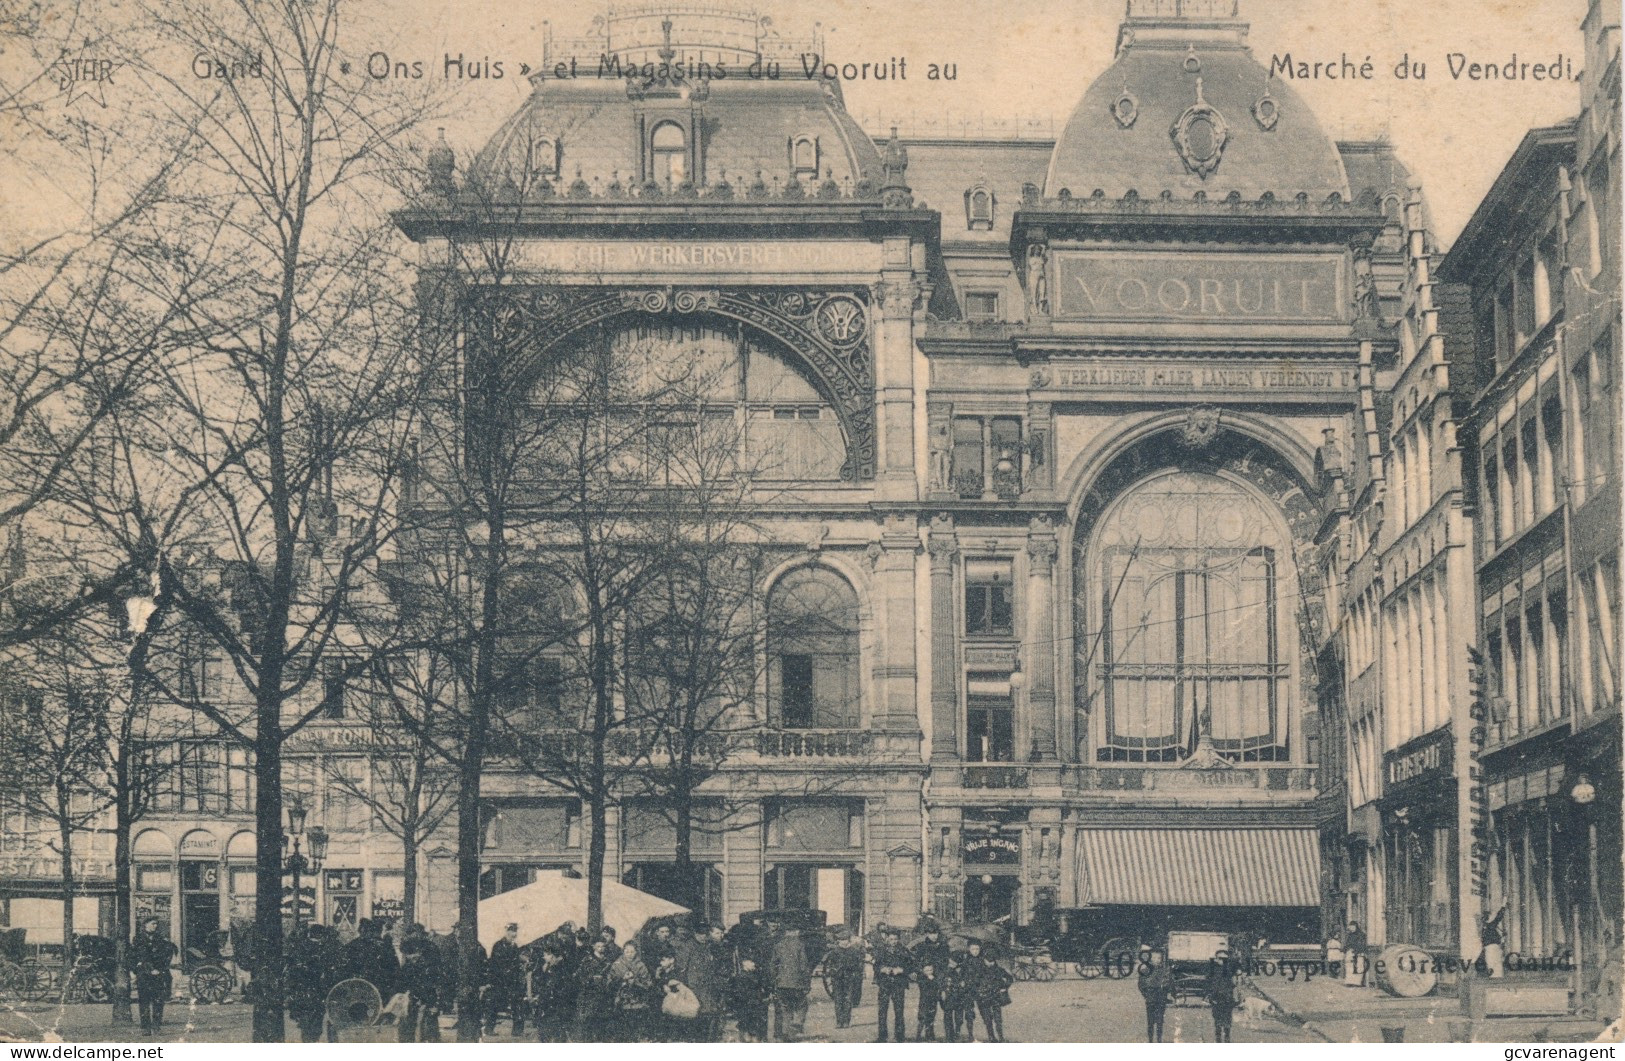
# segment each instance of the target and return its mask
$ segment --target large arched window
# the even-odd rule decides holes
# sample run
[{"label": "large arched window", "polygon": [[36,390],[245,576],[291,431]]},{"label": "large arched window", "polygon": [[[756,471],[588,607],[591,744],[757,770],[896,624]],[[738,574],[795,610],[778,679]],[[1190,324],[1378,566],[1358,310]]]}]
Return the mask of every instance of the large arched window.
[{"label": "large arched window", "polygon": [[1258,497],[1241,485],[1214,474],[1168,470],[1139,483],[1117,500],[1100,525],[1094,544],[1091,612],[1098,622],[1099,638],[1091,675],[1102,710],[1098,758],[1103,761],[1177,762],[1207,750],[1240,762],[1285,760],[1296,640],[1296,577],[1286,528]]},{"label": "large arched window", "polygon": [[859,629],[857,596],[848,582],[828,569],[804,568],[787,574],[776,583],[768,597],[768,668],[770,719],[784,728],[847,728],[859,725],[858,637]]}]

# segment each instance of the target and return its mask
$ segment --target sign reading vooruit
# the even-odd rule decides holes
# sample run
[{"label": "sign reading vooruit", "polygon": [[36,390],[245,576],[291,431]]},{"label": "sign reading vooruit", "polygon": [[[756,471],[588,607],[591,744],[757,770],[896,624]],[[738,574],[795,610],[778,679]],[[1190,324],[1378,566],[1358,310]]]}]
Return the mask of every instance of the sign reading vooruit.
[{"label": "sign reading vooruit", "polygon": [[1055,320],[1172,320],[1223,323],[1337,322],[1347,318],[1347,299],[1342,289],[1343,258],[1334,254],[1288,254],[1258,255],[1172,251],[1075,250],[1055,252]]}]

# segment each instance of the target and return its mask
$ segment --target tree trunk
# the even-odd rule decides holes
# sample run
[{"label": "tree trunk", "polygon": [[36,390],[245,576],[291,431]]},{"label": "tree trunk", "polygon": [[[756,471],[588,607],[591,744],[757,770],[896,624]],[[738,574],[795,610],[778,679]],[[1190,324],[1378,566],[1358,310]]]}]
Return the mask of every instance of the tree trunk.
[{"label": "tree trunk", "polygon": [[61,853],[60,868],[61,878],[63,945],[64,987],[67,981],[67,971],[71,970],[75,949],[74,942],[75,876],[72,863],[72,822],[69,816],[71,794],[63,790],[58,791],[59,814],[58,821]]},{"label": "tree trunk", "polygon": [[416,904],[418,881],[418,861],[417,824],[416,819],[410,819],[406,822],[407,828],[403,829],[403,901],[401,919],[402,932],[416,922]]},{"label": "tree trunk", "polygon": [[114,764],[115,777],[114,940],[115,975],[112,987],[112,1017],[115,1024],[132,1024],[128,951],[132,925],[132,889],[131,844],[133,823],[128,742],[121,741]]},{"label": "tree trunk", "polygon": [[699,913],[703,905],[699,881],[692,858],[693,807],[692,758],[685,745],[679,757],[679,767],[671,796],[675,823],[674,872],[683,893],[675,901]]},{"label": "tree trunk", "polygon": [[488,547],[483,562],[479,625],[476,632],[474,670],[469,715],[459,766],[460,784],[457,807],[457,855],[459,960],[457,1042],[478,1042],[480,1037],[479,982],[481,972],[473,958],[478,936],[478,913],[483,835],[481,816],[481,782],[487,742],[500,610],[500,578],[504,561],[505,529],[500,514],[488,515]]},{"label": "tree trunk", "polygon": [[[284,1042],[285,1036],[282,930],[283,862],[283,795],[281,785],[281,747],[279,718],[281,674],[272,682],[268,676],[263,677],[259,692],[258,731],[254,746],[257,793],[256,806],[256,872],[255,927],[253,951],[253,1042]],[[292,896],[297,911],[302,896]]]}]

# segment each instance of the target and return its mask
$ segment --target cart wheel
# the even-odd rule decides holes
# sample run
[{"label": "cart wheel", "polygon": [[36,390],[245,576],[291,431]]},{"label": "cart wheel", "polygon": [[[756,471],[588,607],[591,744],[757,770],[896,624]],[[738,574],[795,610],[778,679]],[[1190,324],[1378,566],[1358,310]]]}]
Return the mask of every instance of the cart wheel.
[{"label": "cart wheel", "polygon": [[110,980],[105,974],[93,973],[82,977],[79,982],[80,991],[84,1001],[92,1003],[104,1003],[110,1001],[112,994],[112,985]]},{"label": "cart wheel", "polygon": [[225,970],[217,966],[208,965],[197,968],[190,976],[189,983],[194,998],[199,1001],[209,1003],[219,1003],[227,997],[235,985],[233,977]]},{"label": "cart wheel", "polygon": [[1033,979],[1032,970],[1030,964],[1023,960],[1017,960],[1014,964],[1012,970],[1013,978],[1017,981],[1024,982]]},{"label": "cart wheel", "polygon": [[1098,960],[1084,960],[1073,963],[1074,969],[1081,978],[1088,980],[1096,979],[1102,975],[1104,965]]},{"label": "cart wheel", "polygon": [[19,994],[23,976],[22,969],[18,964],[8,959],[0,959],[0,995],[11,997]]},{"label": "cart wheel", "polygon": [[1106,977],[1118,979],[1125,979],[1135,974],[1138,957],[1138,940],[1127,937],[1117,937],[1106,942],[1101,949],[1101,961]]},{"label": "cart wheel", "polygon": [[835,996],[835,987],[833,979],[828,971],[820,970],[820,978],[827,996],[833,1000]]},{"label": "cart wheel", "polygon": [[1041,962],[1034,965],[1035,979],[1042,982],[1051,982],[1055,980],[1057,973],[1056,967],[1053,962]]},{"label": "cart wheel", "polygon": [[49,997],[51,986],[51,975],[35,959],[29,959],[22,964],[19,985],[19,993],[22,998],[29,1001],[38,1001]]}]

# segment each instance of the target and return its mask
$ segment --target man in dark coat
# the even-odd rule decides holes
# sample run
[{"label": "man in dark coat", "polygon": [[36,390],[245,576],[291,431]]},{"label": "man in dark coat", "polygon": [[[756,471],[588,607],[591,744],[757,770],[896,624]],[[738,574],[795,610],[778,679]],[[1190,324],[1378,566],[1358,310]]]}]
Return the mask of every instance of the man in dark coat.
[{"label": "man in dark coat", "polygon": [[[538,1040],[542,1042],[558,1043],[566,1041],[577,1011],[577,992],[572,965],[566,961],[565,942],[554,938],[543,944],[540,963],[531,973],[531,993],[534,1001]],[[573,937],[566,942],[573,948]]]},{"label": "man in dark coat", "polygon": [[679,939],[674,945],[672,978],[688,986],[699,1001],[700,1009],[692,1031],[696,1041],[713,1042],[720,1040],[720,1023],[725,1008],[728,972],[719,966],[715,949],[711,945],[709,926],[702,923],[694,927],[692,939]]},{"label": "man in dark coat", "polygon": [[917,1040],[934,1042],[936,1014],[940,1004],[942,983],[946,976],[949,953],[949,946],[935,918],[922,917],[917,927],[922,936],[912,946],[913,964],[916,971],[922,971],[929,965],[933,970],[930,989],[925,978],[916,973],[916,979],[922,990],[917,1003]]},{"label": "man in dark coat", "polygon": [[1165,1012],[1172,986],[1170,970],[1162,955],[1148,947],[1143,947],[1140,952],[1138,987],[1144,1001],[1146,1012],[1147,1042],[1162,1042]]},{"label": "man in dark coat", "polygon": [[811,981],[811,967],[799,929],[787,928],[775,943],[771,952],[769,972],[774,991],[774,1010],[775,1038],[779,1041],[798,1041],[804,1032]]},{"label": "man in dark coat", "polygon": [[842,1029],[850,1027],[855,996],[861,988],[864,963],[863,943],[846,925],[839,925],[834,931],[834,943],[826,953],[824,960],[825,971],[828,976],[835,1009],[836,1027]]},{"label": "man in dark coat", "polygon": [[1228,950],[1222,948],[1210,962],[1206,985],[1206,996],[1211,1010],[1214,1027],[1215,1042],[1227,1043],[1231,1041],[1231,1031],[1233,1012],[1237,1005],[1235,977],[1235,965]]},{"label": "man in dark coat", "polygon": [[320,1042],[324,1025],[326,993],[330,986],[333,968],[323,964],[323,957],[318,940],[326,926],[299,926],[287,939],[284,958],[288,986],[287,995],[288,1013],[300,1030],[301,1042]]},{"label": "man in dark coat", "polygon": [[408,996],[407,1017],[398,1025],[398,1042],[439,1042],[439,975],[433,953],[425,937],[418,935],[410,935],[402,944],[403,959],[399,972],[400,987]]},{"label": "man in dark coat", "polygon": [[518,923],[508,923],[503,937],[492,945],[486,968],[489,988],[486,998],[485,1015],[485,1031],[487,1035],[494,1033],[499,1014],[505,1012],[511,1017],[513,1034],[516,1038],[524,1032],[523,1002],[525,974],[523,960],[518,943]]},{"label": "man in dark coat", "polygon": [[886,1042],[888,1007],[894,1016],[895,1042],[906,1042],[905,1021],[903,1010],[908,982],[912,967],[912,957],[907,949],[902,946],[899,929],[887,927],[882,930],[882,941],[875,951],[874,958],[875,980],[878,998],[878,1010],[876,1042]]},{"label": "man in dark coat", "polygon": [[369,918],[363,918],[358,926],[359,935],[344,946],[344,971],[347,976],[366,980],[375,986],[386,1005],[397,991],[399,964],[392,942],[383,938],[380,925]]},{"label": "man in dark coat", "polygon": [[164,1007],[172,991],[171,965],[176,954],[176,948],[168,939],[158,933],[158,919],[150,918],[143,921],[141,930],[132,942],[127,956],[135,975],[141,1028],[144,1033],[150,1034],[162,1029]]}]

